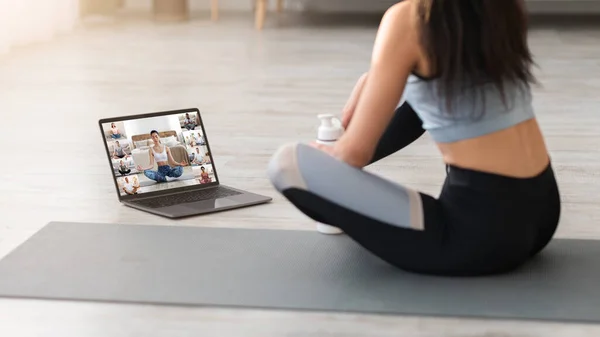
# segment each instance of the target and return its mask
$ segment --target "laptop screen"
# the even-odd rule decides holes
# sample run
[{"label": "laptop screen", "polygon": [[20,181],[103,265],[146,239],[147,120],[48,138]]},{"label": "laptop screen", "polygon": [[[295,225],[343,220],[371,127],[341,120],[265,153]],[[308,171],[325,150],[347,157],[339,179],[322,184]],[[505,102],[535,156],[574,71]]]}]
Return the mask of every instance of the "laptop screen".
[{"label": "laptop screen", "polygon": [[148,194],[154,192],[163,192],[178,188],[217,182],[217,177],[212,164],[212,159],[199,112],[195,110],[140,117],[133,117],[129,119],[121,118],[117,121],[101,121],[101,127],[107,147],[107,154],[111,163],[117,187],[121,196],[138,195]]}]

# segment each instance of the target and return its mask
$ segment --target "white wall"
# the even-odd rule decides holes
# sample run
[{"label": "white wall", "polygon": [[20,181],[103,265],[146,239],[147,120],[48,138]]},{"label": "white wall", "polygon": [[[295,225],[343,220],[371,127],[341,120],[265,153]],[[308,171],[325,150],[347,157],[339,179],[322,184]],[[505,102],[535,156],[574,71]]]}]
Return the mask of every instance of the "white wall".
[{"label": "white wall", "polygon": [[[222,10],[249,11],[253,10],[253,0],[219,0],[219,8]],[[138,9],[149,10],[152,8],[152,0],[126,0],[125,4],[126,8],[134,9]],[[209,0],[189,0],[190,8],[191,11],[200,10],[209,10],[211,1]],[[269,1],[274,2],[273,0]]]},{"label": "white wall", "polygon": [[391,6],[402,1],[394,0],[294,0],[302,3],[302,7],[310,11],[326,12],[337,11],[352,12],[371,13],[369,12],[378,13],[382,13]]},{"label": "white wall", "polygon": [[79,2],[75,0],[0,0],[0,55],[6,53],[10,52],[13,48],[50,40],[61,34],[71,32],[76,26],[78,22],[79,10]]},{"label": "white wall", "polygon": [[[305,10],[326,12],[331,11],[360,12],[372,12],[381,13],[390,6],[401,1],[395,0],[284,0],[286,8],[294,10]],[[525,0],[531,13],[554,13],[558,14],[563,13],[600,13],[600,0]],[[255,0],[219,0],[220,8],[225,11],[253,11]],[[126,7],[134,9],[141,9],[149,11],[152,7],[152,0],[126,0]],[[210,0],[189,0],[191,10],[209,10]],[[268,0],[270,9],[273,9],[275,5],[275,0]]]},{"label": "white wall", "polygon": [[130,138],[136,135],[149,134],[153,130],[157,130],[158,132],[169,131],[176,131],[179,137],[181,133],[181,128],[179,120],[177,115],[173,115],[169,116],[165,116],[149,118],[139,119],[140,120],[125,121],[124,124],[125,131],[129,139]]},{"label": "white wall", "polygon": [[[395,3],[400,2],[397,0],[284,0],[285,7],[288,9],[297,10],[309,9],[319,11],[327,11],[332,10],[336,11],[342,9],[345,11],[359,11],[363,12],[368,11],[380,12],[384,10]],[[221,10],[228,11],[252,11],[256,0],[219,0],[219,6]],[[152,7],[152,0],[126,0],[126,8],[133,9],[150,10]],[[189,0],[190,11],[203,10],[210,10],[210,0]],[[275,0],[269,0],[269,9],[273,10],[275,7]]]}]

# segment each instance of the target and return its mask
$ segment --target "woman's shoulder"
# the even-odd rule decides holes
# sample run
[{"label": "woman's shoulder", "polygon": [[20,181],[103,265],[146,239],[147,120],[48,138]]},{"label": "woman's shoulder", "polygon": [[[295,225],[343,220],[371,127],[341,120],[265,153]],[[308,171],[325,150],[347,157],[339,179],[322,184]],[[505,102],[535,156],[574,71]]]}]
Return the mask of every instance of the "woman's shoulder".
[{"label": "woman's shoulder", "polygon": [[406,0],[395,4],[389,7],[386,11],[383,16],[382,21],[386,21],[395,25],[396,26],[400,26],[408,28],[416,28],[418,21],[418,1]]},{"label": "woman's shoulder", "polygon": [[[420,27],[420,21],[417,8],[418,2],[407,0],[390,6],[383,15],[378,30],[373,53],[373,61],[379,63],[392,64],[397,68],[414,67],[414,63],[417,62],[421,55],[419,27]],[[401,60],[400,64],[397,60]]]},{"label": "woman's shoulder", "polygon": [[389,7],[383,15],[380,23],[379,30],[380,39],[387,42],[402,46],[404,50],[409,45],[419,46],[419,39],[420,21],[418,10],[418,2],[409,0],[405,0]]}]

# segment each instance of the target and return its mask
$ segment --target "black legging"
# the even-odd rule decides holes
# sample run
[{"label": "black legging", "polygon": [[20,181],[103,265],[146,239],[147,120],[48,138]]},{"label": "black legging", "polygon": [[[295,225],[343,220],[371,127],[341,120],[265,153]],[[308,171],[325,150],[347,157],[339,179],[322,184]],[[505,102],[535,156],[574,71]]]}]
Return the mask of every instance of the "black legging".
[{"label": "black legging", "polygon": [[[352,167],[318,150],[303,144],[289,144],[281,147],[269,164],[269,176],[275,187],[294,205],[305,214],[316,221],[338,227],[362,246],[389,263],[406,270],[430,274],[462,276],[501,273],[516,268],[543,249],[554,235],[560,215],[560,196],[551,166],[536,177],[525,179],[514,178],[447,165],[448,172],[439,199],[384,179],[366,171]],[[409,145],[424,133],[420,120],[412,108],[406,103],[397,109],[395,115],[380,141],[372,162],[379,160]]]}]

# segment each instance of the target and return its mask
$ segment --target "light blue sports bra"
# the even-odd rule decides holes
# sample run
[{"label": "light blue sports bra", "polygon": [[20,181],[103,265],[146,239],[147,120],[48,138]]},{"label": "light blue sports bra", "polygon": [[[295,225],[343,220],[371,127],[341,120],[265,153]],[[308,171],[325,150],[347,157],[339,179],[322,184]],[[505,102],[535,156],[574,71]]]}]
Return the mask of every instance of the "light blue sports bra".
[{"label": "light blue sports bra", "polygon": [[[482,90],[469,91],[455,98],[452,105],[452,112],[448,112],[445,99],[436,94],[438,82],[434,79],[427,79],[411,74],[406,84],[404,95],[405,99],[411,106],[423,122],[423,128],[428,131],[436,142],[445,143],[458,141],[487,134],[507,128],[535,117],[532,105],[532,96],[529,88],[505,85],[506,105],[502,100],[500,92],[491,84],[484,86]],[[482,91],[486,96],[482,99]]]}]

